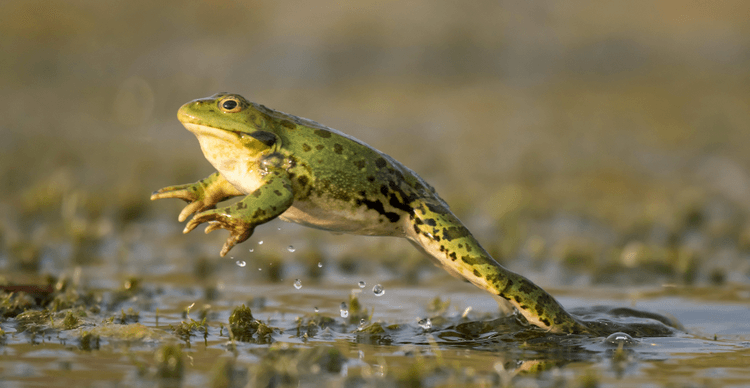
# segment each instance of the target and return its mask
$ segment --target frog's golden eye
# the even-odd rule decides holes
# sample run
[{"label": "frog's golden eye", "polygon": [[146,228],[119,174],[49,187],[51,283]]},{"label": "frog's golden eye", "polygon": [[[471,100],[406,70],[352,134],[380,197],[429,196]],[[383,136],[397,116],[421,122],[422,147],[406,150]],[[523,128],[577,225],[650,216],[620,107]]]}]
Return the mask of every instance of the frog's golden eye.
[{"label": "frog's golden eye", "polygon": [[229,113],[233,113],[238,112],[242,109],[242,105],[235,97],[229,97],[224,99],[219,102],[219,106],[224,112]]}]

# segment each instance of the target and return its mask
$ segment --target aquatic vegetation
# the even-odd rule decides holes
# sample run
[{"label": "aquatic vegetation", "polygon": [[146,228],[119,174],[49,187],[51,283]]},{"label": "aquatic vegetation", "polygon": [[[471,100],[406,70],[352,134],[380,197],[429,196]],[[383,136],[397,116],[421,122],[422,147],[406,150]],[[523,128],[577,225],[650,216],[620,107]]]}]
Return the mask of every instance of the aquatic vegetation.
[{"label": "aquatic vegetation", "polygon": [[260,321],[253,318],[251,309],[243,305],[234,309],[229,317],[229,333],[230,339],[242,342],[271,343],[273,339],[272,335],[276,329],[273,328]]}]

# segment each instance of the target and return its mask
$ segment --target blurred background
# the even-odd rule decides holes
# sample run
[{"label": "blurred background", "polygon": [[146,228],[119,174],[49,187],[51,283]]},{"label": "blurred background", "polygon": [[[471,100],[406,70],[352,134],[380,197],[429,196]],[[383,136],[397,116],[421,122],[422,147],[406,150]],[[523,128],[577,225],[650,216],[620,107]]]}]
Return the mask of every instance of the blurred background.
[{"label": "blurred background", "polygon": [[[0,6],[0,134],[0,274],[16,281],[89,265],[100,281],[122,275],[192,273],[201,278],[214,267],[226,232],[182,234],[176,219],[181,201],[148,201],[151,191],[165,186],[196,181],[213,172],[193,136],[176,121],[176,110],[182,103],[221,91],[234,92],[275,109],[312,119],[354,136],[401,161],[431,183],[498,260],[520,271],[539,271],[542,285],[633,284],[704,284],[747,283],[750,272],[750,152],[750,4],[741,0],[639,0],[626,2],[490,1],[346,1],[178,1],[4,0]],[[253,239],[231,252],[239,259],[253,260],[248,250],[262,240],[295,245],[300,263],[333,262],[345,269],[382,263],[405,281],[432,267],[407,244],[307,230],[278,223],[257,229]],[[291,256],[279,248],[279,262]]]}]

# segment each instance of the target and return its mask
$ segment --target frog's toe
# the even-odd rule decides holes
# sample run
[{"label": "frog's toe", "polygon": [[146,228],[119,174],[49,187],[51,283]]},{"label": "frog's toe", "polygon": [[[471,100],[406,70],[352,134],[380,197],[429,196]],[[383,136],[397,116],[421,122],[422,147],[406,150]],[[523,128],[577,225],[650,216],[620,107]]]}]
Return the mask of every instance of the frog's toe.
[{"label": "frog's toe", "polygon": [[178,221],[181,222],[185,221],[191,214],[201,211],[206,209],[204,203],[197,201],[189,204],[181,211],[178,217]]},{"label": "frog's toe", "polygon": [[253,233],[253,228],[237,228],[235,229],[230,229],[231,233],[230,237],[228,237],[222,248],[220,252],[220,256],[224,257],[234,246],[248,239]]},{"label": "frog's toe", "polygon": [[222,223],[215,221],[209,222],[209,225],[205,228],[204,232],[207,234],[215,230],[223,228],[226,228],[226,226],[221,224]]}]

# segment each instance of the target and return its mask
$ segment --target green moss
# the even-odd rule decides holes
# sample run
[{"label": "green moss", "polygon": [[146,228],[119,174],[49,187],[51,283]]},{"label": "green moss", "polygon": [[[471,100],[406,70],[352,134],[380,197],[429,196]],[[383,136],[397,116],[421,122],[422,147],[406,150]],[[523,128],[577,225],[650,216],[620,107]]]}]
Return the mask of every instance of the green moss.
[{"label": "green moss", "polygon": [[124,324],[119,324],[108,322],[103,322],[102,324],[97,326],[91,330],[91,333],[98,336],[110,338],[116,340],[131,342],[152,339],[159,339],[165,337],[165,334],[163,330],[152,329],[139,323]]},{"label": "green moss", "polygon": [[191,319],[188,321],[183,321],[178,324],[174,326],[170,324],[170,328],[173,330],[174,334],[181,338],[184,341],[189,342],[191,336],[195,336],[197,332],[201,332],[204,336],[204,339],[208,334],[208,327],[206,323],[206,319],[205,318],[200,322]]},{"label": "green moss", "polygon": [[79,348],[85,351],[98,350],[100,345],[100,336],[93,333],[89,331],[83,331],[78,339],[79,343]]},{"label": "green moss", "polygon": [[230,337],[236,340],[244,342],[272,343],[272,333],[278,330],[267,325],[253,318],[251,310],[243,304],[243,305],[234,309],[229,318],[229,331]]},{"label": "green moss", "polygon": [[12,318],[29,309],[36,307],[36,303],[34,299],[25,292],[7,293],[0,293],[0,316],[7,318]]},{"label": "green moss", "polygon": [[65,317],[62,322],[62,328],[65,330],[70,330],[75,328],[80,324],[80,320],[78,316],[72,311],[68,311],[65,316]]},{"label": "green moss", "polygon": [[122,324],[135,323],[139,321],[140,317],[139,312],[135,311],[131,306],[127,311],[121,309],[121,314],[117,320],[120,324]]}]

